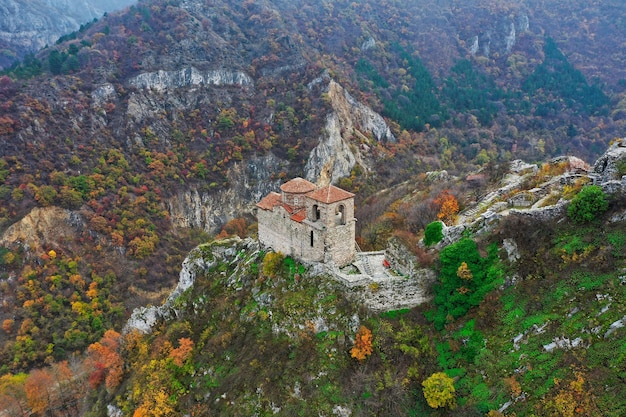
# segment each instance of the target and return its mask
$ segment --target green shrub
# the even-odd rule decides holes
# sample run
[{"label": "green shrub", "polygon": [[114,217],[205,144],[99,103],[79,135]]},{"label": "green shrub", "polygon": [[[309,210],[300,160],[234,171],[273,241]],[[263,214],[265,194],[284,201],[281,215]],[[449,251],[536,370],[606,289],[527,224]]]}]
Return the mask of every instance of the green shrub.
[{"label": "green shrub", "polygon": [[429,246],[438,243],[443,239],[443,223],[439,221],[434,221],[436,222],[432,222],[426,226],[424,238],[424,245]]},{"label": "green shrub", "polygon": [[443,249],[440,254],[440,272],[438,281],[434,286],[434,299],[435,309],[429,313],[429,317],[433,321],[436,328],[440,330],[444,328],[445,324],[465,315],[471,308],[479,305],[487,293],[498,287],[503,281],[503,271],[498,261],[497,245],[491,245],[488,249],[487,257],[481,257],[475,242],[469,238],[465,238]]},{"label": "green shrub", "polygon": [[600,186],[594,185],[582,187],[580,192],[572,199],[567,212],[569,218],[576,223],[586,223],[592,221],[600,214],[604,212],[608,209],[608,202],[605,194]]}]

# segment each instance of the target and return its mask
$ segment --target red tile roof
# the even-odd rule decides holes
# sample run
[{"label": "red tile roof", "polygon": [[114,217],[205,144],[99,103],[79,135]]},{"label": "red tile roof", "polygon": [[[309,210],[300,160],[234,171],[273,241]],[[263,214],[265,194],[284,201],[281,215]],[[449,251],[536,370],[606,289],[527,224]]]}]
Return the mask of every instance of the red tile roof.
[{"label": "red tile roof", "polygon": [[281,195],[275,192],[272,192],[269,194],[256,204],[256,206],[262,209],[267,210],[272,210],[273,208],[281,203]]},{"label": "red tile roof", "polygon": [[354,194],[332,185],[327,186],[319,189],[307,195],[312,199],[328,204],[340,201],[354,197]]},{"label": "red tile roof", "polygon": [[302,178],[298,177],[285,183],[280,187],[283,192],[300,194],[307,193],[316,189],[316,186],[312,183]]},{"label": "red tile roof", "polygon": [[281,203],[281,206],[291,215],[297,212],[297,208],[287,204],[283,203]]},{"label": "red tile roof", "polygon": [[305,210],[301,210],[298,212],[293,214],[291,217],[292,220],[297,222],[300,223],[306,218],[306,212]]}]

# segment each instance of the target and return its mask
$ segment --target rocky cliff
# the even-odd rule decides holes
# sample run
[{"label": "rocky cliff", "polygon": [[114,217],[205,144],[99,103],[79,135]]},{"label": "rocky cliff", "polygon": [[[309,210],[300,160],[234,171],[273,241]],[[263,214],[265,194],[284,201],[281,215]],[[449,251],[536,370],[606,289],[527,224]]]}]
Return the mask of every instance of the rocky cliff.
[{"label": "rocky cliff", "polygon": [[199,228],[213,233],[218,232],[223,225],[228,221],[244,215],[252,215],[254,204],[270,192],[278,190],[282,180],[274,175],[287,167],[287,162],[282,160],[271,154],[262,157],[258,157],[234,164],[227,175],[230,186],[227,190],[220,192],[210,192],[210,185],[200,190],[196,188],[183,190],[175,196],[167,200],[166,208],[170,214],[173,223],[176,227]]},{"label": "rocky cliff", "polygon": [[47,207],[45,208],[35,208],[25,217],[12,225],[0,235],[0,246],[13,246],[15,243],[21,245],[36,254],[40,253],[43,246],[58,247],[63,242],[72,242],[86,229],[86,223],[83,217],[79,213],[57,207]]},{"label": "rocky cliff", "polygon": [[352,168],[358,163],[368,171],[370,164],[370,156],[366,153],[369,148],[368,142],[372,140],[384,142],[395,142],[396,138],[382,116],[364,104],[359,102],[340,85],[326,74],[308,84],[310,89],[318,88],[323,85],[322,94],[326,94],[333,110],[326,116],[325,130],[319,140],[319,144],[312,150],[305,167],[305,175],[308,180],[324,186],[330,183],[334,183],[343,177],[349,176]]}]

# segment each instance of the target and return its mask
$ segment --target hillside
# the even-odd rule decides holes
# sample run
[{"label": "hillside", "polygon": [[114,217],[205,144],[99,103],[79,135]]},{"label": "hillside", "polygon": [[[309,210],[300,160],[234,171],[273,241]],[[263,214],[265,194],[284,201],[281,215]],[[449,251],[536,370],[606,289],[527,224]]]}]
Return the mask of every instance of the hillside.
[{"label": "hillside", "polygon": [[[205,342],[229,329],[234,341],[213,341],[217,362],[179,374],[182,387],[163,389],[175,409],[215,394],[198,388],[198,369],[212,376],[203,382],[206,389],[232,375],[226,387],[251,407],[252,386],[239,385],[241,375],[221,362],[245,341],[276,353],[285,364],[304,353],[321,355],[311,369],[328,367],[328,393],[293,406],[304,414],[317,403],[356,409],[358,395],[382,415],[395,407],[432,412],[418,396],[410,396],[430,374],[443,369],[456,379],[460,409],[484,411],[504,404],[501,378],[510,378],[511,362],[490,366],[484,387],[478,383],[477,357],[463,356],[461,342],[472,336],[505,349],[511,332],[521,331],[528,340],[583,337],[580,321],[560,321],[571,298],[538,299],[513,312],[512,299],[563,285],[568,295],[577,285],[619,299],[615,278],[621,266],[621,220],[611,223],[609,215],[622,209],[619,193],[611,201],[610,213],[587,228],[575,228],[563,216],[541,223],[504,217],[521,206],[567,204],[584,184],[563,174],[596,160],[614,138],[623,136],[625,96],[621,46],[625,8],[621,1],[518,2],[338,1],[314,5],[302,1],[146,0],[87,24],[0,75],[0,317],[0,374],[5,375],[3,394],[25,382],[27,373],[53,364],[56,373],[68,359],[80,400],[70,413],[111,402],[113,391],[125,397],[117,405],[128,412],[145,400],[125,390],[145,383],[128,368],[143,367],[148,356],[162,361],[185,337],[193,342],[193,367],[206,360]],[[322,185],[331,182],[357,194],[357,241],[363,250],[386,249],[390,240],[408,248],[422,266],[438,269],[437,252],[419,245],[428,225],[438,218],[447,222],[446,236],[461,237],[463,226],[478,243],[481,257],[496,262],[490,242],[500,249],[511,232],[530,245],[520,264],[503,264],[503,274],[512,277],[519,268],[521,284],[494,289],[494,306],[473,305],[468,316],[439,331],[424,314],[433,304],[382,320],[350,300],[342,301],[342,290],[328,280],[324,292],[331,300],[318,300],[306,286],[302,304],[338,312],[331,330],[309,330],[306,353],[290,335],[275,347],[257,309],[249,322],[241,320],[256,291],[266,291],[272,302],[319,277],[312,272],[297,284],[291,261],[276,270],[276,289],[269,273],[249,268],[237,292],[221,281],[233,271],[224,263],[198,287],[230,301],[215,328],[172,330],[166,341],[158,338],[180,324],[163,321],[151,336],[137,336],[138,352],[113,360],[117,368],[108,382],[100,359],[81,368],[88,346],[118,346],[116,336],[136,307],[161,304],[176,284],[181,264],[192,248],[215,237],[255,236],[254,202],[296,175]],[[549,409],[540,396],[523,403],[522,392],[552,394],[584,374],[605,412],[619,415],[620,408],[600,392],[602,377],[561,370],[573,363],[605,372],[598,352],[597,363],[558,356],[538,380],[530,373],[511,410]],[[358,328],[348,319],[356,314],[375,334],[376,354],[362,367],[347,355]],[[427,339],[421,353],[402,346],[417,326]],[[366,391],[343,392],[350,384],[338,370],[369,381]],[[533,315],[548,315],[550,332],[536,339],[528,330],[546,323]],[[183,303],[190,322],[211,323],[211,318]],[[270,402],[290,402],[281,392],[258,397],[263,411]],[[601,319],[602,331],[619,315],[619,301],[617,309]],[[507,172],[522,182],[501,192]],[[583,293],[579,301],[600,317],[590,303],[595,293]],[[104,380],[110,389],[86,390],[88,374],[94,387]],[[526,165],[517,159],[530,162],[537,175],[515,171]],[[293,300],[283,315],[303,315]],[[269,359],[240,351],[247,363]],[[491,218],[499,229],[477,234]],[[262,265],[261,254],[248,253],[251,264]],[[339,358],[336,364],[323,363],[324,354]],[[212,411],[228,413],[222,400]],[[573,155],[567,161],[550,159],[563,154]],[[303,372],[299,387],[313,377]],[[574,326],[576,332],[567,333],[560,325]],[[608,236],[609,246],[593,236]],[[510,313],[507,324],[495,319]],[[486,324],[477,314],[496,320]],[[553,376],[566,382],[552,386]],[[414,360],[426,365],[412,370]],[[474,384],[483,391],[467,393]]]},{"label": "hillside", "polygon": [[[623,275],[626,235],[624,187],[618,180],[626,151],[619,141],[590,169],[575,159],[563,159],[544,164],[540,171],[529,164],[511,172],[495,192],[503,198],[515,199],[527,186],[550,197],[535,207],[510,202],[516,208],[498,218],[484,214],[486,221],[460,223],[468,231],[461,236],[447,227],[443,243],[428,252],[439,257],[435,265],[439,278],[432,288],[435,299],[416,308],[377,313],[363,307],[361,295],[330,276],[278,254],[262,252],[254,240],[228,240],[202,245],[190,253],[181,279],[189,286],[189,274],[195,282],[175,300],[171,298],[150,330],[138,322],[141,312],[129,326],[143,329],[143,333],[127,330],[123,379],[109,381],[112,369],[106,368],[108,396],[101,395],[96,409],[103,410],[112,397],[122,415],[164,408],[175,414],[184,410],[204,415],[270,414],[275,415],[466,415],[619,416],[625,412],[622,379],[624,302]],[[581,220],[572,209],[560,210],[567,198],[574,207],[589,177],[609,191],[607,206],[591,209],[592,218]],[[423,382],[443,371],[455,389],[430,397]],[[492,211],[499,203],[487,197],[480,204],[491,204]],[[371,284],[367,291],[375,294],[379,288]]]},{"label": "hillside", "polygon": [[[260,251],[255,241],[228,240],[202,245],[188,255],[195,283],[163,311],[165,319],[158,320],[147,334],[130,331],[121,351],[123,365],[106,365],[98,380],[106,384],[108,395],[102,389],[93,415],[101,415],[112,400],[119,415],[154,415],[157,409],[175,415],[189,411],[202,415],[336,415],[345,416],[397,415],[512,416],[517,415],[566,416],[620,416],[626,408],[622,383],[624,301],[623,271],[626,229],[623,192],[611,196],[609,211],[582,226],[563,214],[549,220],[538,216],[510,215],[490,226],[491,232],[470,235],[440,249],[434,302],[415,308],[376,314],[364,309],[351,289],[288,258]],[[422,382],[443,371],[455,388],[430,404]],[[463,264],[469,265],[470,282],[458,272]],[[371,334],[371,342],[357,342],[361,334]],[[460,314],[456,309],[468,302],[473,305]],[[483,284],[490,288],[477,298]]]},{"label": "hillside", "polygon": [[100,17],[107,12],[120,9],[135,2],[128,0],[115,0],[101,1],[95,0],[73,1],[62,0],[50,1],[36,0],[32,1],[14,0],[5,0],[0,8],[0,68],[7,68],[16,61],[22,60],[27,54],[31,54],[48,45],[52,45],[62,36],[74,31]]},{"label": "hillside", "polygon": [[[90,345],[83,361],[59,362],[28,375],[7,373],[0,380],[0,402],[10,415],[22,415],[24,409],[62,415],[179,415],[190,412],[199,415],[359,415],[620,416],[626,411],[623,388],[624,271],[626,234],[626,204],[623,180],[626,140],[616,141],[592,168],[575,158],[558,158],[539,166],[514,162],[506,176],[472,209],[459,213],[459,225],[445,227],[434,247],[416,246],[419,267],[432,267],[439,276],[431,288],[432,301],[414,308],[376,313],[363,304],[363,295],[315,266],[303,265],[284,255],[260,250],[257,240],[233,238],[201,244],[186,256],[177,288],[155,314],[144,308],[137,309],[121,333],[108,329],[100,340]],[[101,297],[106,279],[88,287],[91,303],[72,302],[72,310],[80,314],[108,300]],[[46,280],[62,287],[66,267],[51,250],[42,260],[44,268],[63,273]],[[41,330],[32,323],[20,325],[21,341]],[[596,187],[605,204],[583,196]],[[375,296],[380,287],[371,284],[363,289]],[[70,282],[78,288],[79,280],[71,275]],[[430,393],[429,380],[439,380]],[[57,381],[60,389],[50,388],[50,381]],[[38,288],[32,279],[28,288]]]}]

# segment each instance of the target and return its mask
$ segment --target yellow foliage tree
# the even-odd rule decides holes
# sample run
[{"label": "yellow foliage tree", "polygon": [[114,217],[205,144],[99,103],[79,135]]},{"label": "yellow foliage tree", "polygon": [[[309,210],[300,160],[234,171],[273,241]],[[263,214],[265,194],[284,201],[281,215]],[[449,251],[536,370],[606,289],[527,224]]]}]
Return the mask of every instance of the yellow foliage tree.
[{"label": "yellow foliage tree", "polygon": [[447,407],[451,409],[456,407],[454,380],[443,372],[439,372],[432,375],[422,382],[424,396],[429,406],[435,408]]},{"label": "yellow foliage tree", "polygon": [[448,190],[444,190],[434,201],[434,203],[440,206],[440,210],[437,216],[438,219],[449,225],[454,224],[456,220],[456,216],[459,211],[459,205],[457,200],[455,196],[451,194]]},{"label": "yellow foliage tree", "polygon": [[351,350],[351,357],[355,358],[361,362],[365,360],[372,352],[372,341],[373,339],[372,332],[366,327],[362,325],[356,335],[355,343]]},{"label": "yellow foliage tree", "polygon": [[25,390],[25,382],[28,377],[27,373],[15,374],[17,375],[6,374],[0,377],[0,406],[7,415],[16,415],[23,416],[28,415],[27,410],[27,398]]},{"label": "yellow foliage tree", "polygon": [[473,277],[472,273],[468,266],[466,262],[462,262],[458,269],[457,270],[457,276],[462,279],[468,281],[470,281]]},{"label": "yellow foliage tree", "polygon": [[154,396],[150,398],[150,401],[145,402],[133,412],[133,417],[163,417],[172,416],[177,414],[175,409],[172,405],[168,394],[161,390],[159,390]]},{"label": "yellow foliage tree", "polygon": [[282,263],[284,259],[284,255],[279,252],[268,252],[264,257],[262,264],[262,274],[271,278],[275,277],[280,270]]},{"label": "yellow foliage tree", "polygon": [[601,414],[596,405],[594,396],[585,385],[586,383],[582,372],[576,370],[574,379],[564,386],[559,379],[555,379],[555,387],[559,391],[554,395],[548,396],[542,400],[543,415],[551,417],[574,417],[579,415],[590,416],[600,416]]}]

